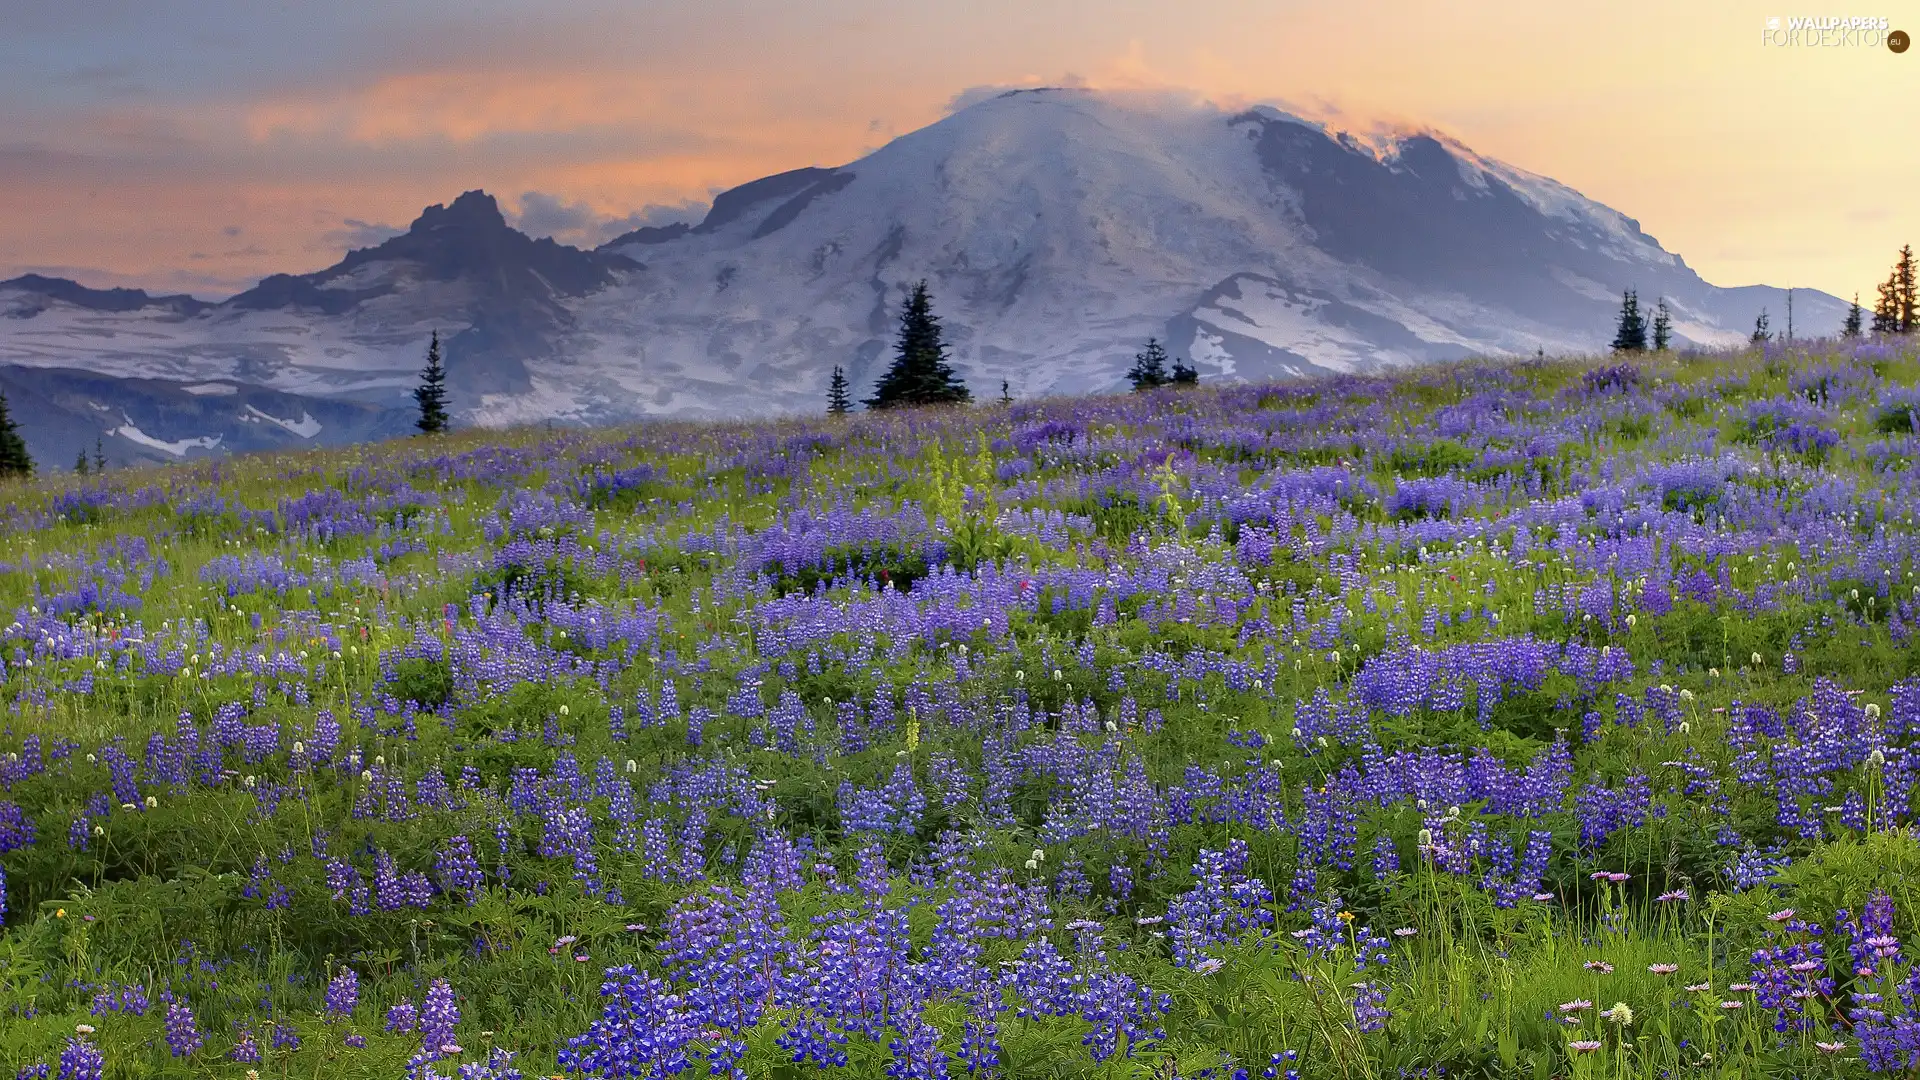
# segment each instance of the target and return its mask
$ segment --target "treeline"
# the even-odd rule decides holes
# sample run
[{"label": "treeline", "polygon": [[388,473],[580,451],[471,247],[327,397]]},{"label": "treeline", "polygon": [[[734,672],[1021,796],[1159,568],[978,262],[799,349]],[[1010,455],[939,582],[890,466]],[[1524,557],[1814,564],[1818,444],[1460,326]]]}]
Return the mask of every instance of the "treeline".
[{"label": "treeline", "polygon": [[[1902,246],[1887,279],[1877,287],[1878,293],[1869,324],[1856,292],[1839,333],[1842,339],[1858,339],[1866,333],[1876,336],[1906,335],[1920,329],[1920,295],[1916,295],[1916,267],[1911,245]],[[1661,351],[1670,347],[1672,336],[1671,314],[1664,298],[1658,300],[1649,338],[1649,324],[1640,308],[1636,289],[1625,290],[1611,348],[1617,352]],[[1761,309],[1749,341],[1758,347],[1774,337],[1766,308]],[[1791,294],[1789,290],[1789,315],[1791,311]]]},{"label": "treeline", "polygon": [[[872,396],[861,402],[870,410],[970,402],[972,394],[949,365],[939,320],[933,313],[926,281],[918,282],[904,303],[892,363],[876,385]],[[1164,386],[1190,386],[1198,383],[1198,371],[1180,358],[1170,358],[1156,338],[1149,337],[1145,350],[1137,355],[1126,376],[1134,391],[1145,391]],[[828,414],[841,415],[850,412],[853,405],[845,369],[837,365],[832,369],[827,392]],[[1008,383],[1002,379],[1000,402],[1011,401]]]}]

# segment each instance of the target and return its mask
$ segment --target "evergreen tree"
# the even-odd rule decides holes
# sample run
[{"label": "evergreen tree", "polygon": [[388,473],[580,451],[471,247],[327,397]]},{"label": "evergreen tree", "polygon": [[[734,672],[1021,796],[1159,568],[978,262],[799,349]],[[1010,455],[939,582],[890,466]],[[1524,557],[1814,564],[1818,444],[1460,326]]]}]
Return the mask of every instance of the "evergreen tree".
[{"label": "evergreen tree", "polygon": [[1755,328],[1750,337],[1750,345],[1761,346],[1773,336],[1768,332],[1769,318],[1767,312],[1764,308],[1756,320]]},{"label": "evergreen tree", "polygon": [[848,382],[841,366],[836,365],[833,370],[829,385],[828,400],[828,414],[833,415],[844,415],[850,411],[851,401],[848,391]]},{"label": "evergreen tree", "polygon": [[1671,319],[1670,310],[1662,297],[1657,304],[1655,318],[1653,322],[1653,335],[1652,348],[1656,351],[1666,351],[1671,345]]},{"label": "evergreen tree", "polygon": [[1910,245],[1903,245],[1893,271],[1893,312],[1899,333],[1910,333],[1920,329],[1920,298],[1916,296],[1916,278],[1914,256]]},{"label": "evergreen tree", "polygon": [[104,456],[102,439],[97,434],[93,463],[94,473],[104,473],[106,469],[106,461]]},{"label": "evergreen tree", "polygon": [[1002,382],[1000,402],[1004,404],[1009,404],[1013,400],[1011,395],[1008,381],[1003,378]]},{"label": "evergreen tree", "polygon": [[1847,315],[1843,323],[1841,334],[1842,338],[1855,339],[1861,337],[1863,312],[1858,302],[1858,295],[1856,291]]},{"label": "evergreen tree", "polygon": [[1888,280],[1877,286],[1877,297],[1872,319],[1871,330],[1876,335],[1892,334],[1898,332],[1897,299],[1897,271],[1890,275]]},{"label": "evergreen tree", "polygon": [[1614,351],[1635,352],[1645,352],[1647,347],[1647,331],[1645,319],[1639,309],[1636,290],[1628,289],[1623,294],[1623,301],[1615,337],[1611,346]]},{"label": "evergreen tree", "polygon": [[0,476],[15,477],[25,477],[33,472],[34,464],[24,441],[11,415],[4,393],[0,393]]},{"label": "evergreen tree", "polygon": [[412,393],[420,411],[417,426],[422,435],[444,433],[448,427],[446,404],[445,374],[436,330],[432,336],[426,366],[422,372],[420,384]]},{"label": "evergreen tree", "polygon": [[1175,359],[1172,367],[1171,384],[1178,387],[1185,387],[1197,385],[1199,376],[1197,369],[1185,363],[1183,359]]},{"label": "evergreen tree", "polygon": [[88,475],[90,470],[90,464],[84,447],[79,453],[73,470],[79,475],[84,476]]},{"label": "evergreen tree", "polygon": [[1145,351],[1136,354],[1135,362],[1126,375],[1136,393],[1165,385],[1171,380],[1167,368],[1167,354],[1156,338],[1150,336]]},{"label": "evergreen tree", "polygon": [[874,396],[864,402],[871,409],[970,402],[972,398],[968,389],[957,377],[947,361],[938,318],[932,314],[926,282],[921,280],[904,303],[893,363],[876,386]]}]

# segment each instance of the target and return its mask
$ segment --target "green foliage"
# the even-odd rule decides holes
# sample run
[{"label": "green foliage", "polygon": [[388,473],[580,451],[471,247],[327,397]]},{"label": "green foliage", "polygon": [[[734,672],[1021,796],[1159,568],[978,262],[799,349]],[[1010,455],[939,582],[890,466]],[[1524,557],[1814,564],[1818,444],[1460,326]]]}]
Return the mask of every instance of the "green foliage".
[{"label": "green foliage", "polygon": [[386,689],[398,699],[429,710],[441,708],[452,701],[455,687],[451,667],[445,660],[425,657],[412,657],[394,662],[392,675],[386,680]]},{"label": "green foliage", "polygon": [[1465,469],[1479,459],[1477,453],[1456,440],[1444,438],[1410,441],[1395,447],[1387,459],[1391,474],[1431,476]]}]

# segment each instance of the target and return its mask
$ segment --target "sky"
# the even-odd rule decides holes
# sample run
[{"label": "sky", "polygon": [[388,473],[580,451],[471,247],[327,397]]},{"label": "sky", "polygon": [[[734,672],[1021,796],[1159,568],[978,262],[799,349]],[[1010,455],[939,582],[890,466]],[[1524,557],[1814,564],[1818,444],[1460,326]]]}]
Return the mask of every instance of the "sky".
[{"label": "sky", "polygon": [[1865,15],[1920,36],[1920,0],[1863,0],[1858,10],[1794,10],[1775,0],[1436,2],[1429,0],[967,0],[86,0],[0,0],[0,280],[26,271],[221,299],[274,272],[308,273],[405,228],[423,207],[481,187],[527,232],[589,247],[639,224],[697,219],[715,192],[791,167],[842,165],[994,88],[1046,85],[1182,89],[1231,107],[1264,102],[1357,131],[1385,124],[1440,129],[1482,154],[1555,179],[1629,216],[1713,283],[1810,287],[1871,298],[1901,244],[1920,239],[1920,48],[1766,45],[1767,17]]}]

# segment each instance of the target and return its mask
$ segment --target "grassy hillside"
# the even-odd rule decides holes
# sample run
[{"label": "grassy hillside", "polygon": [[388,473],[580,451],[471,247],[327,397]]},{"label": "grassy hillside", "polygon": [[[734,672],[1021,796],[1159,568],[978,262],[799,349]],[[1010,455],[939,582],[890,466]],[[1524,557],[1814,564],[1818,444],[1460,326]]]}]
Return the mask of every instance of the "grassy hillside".
[{"label": "grassy hillside", "polygon": [[1920,978],[1906,953],[1920,908],[1918,620],[1920,355],[1901,346],[1432,368],[1404,375],[770,424],[487,433],[67,479],[0,492],[0,703],[0,1076],[298,1076],[1070,1076],[1545,1077],[1907,1073],[1920,1050]]}]

